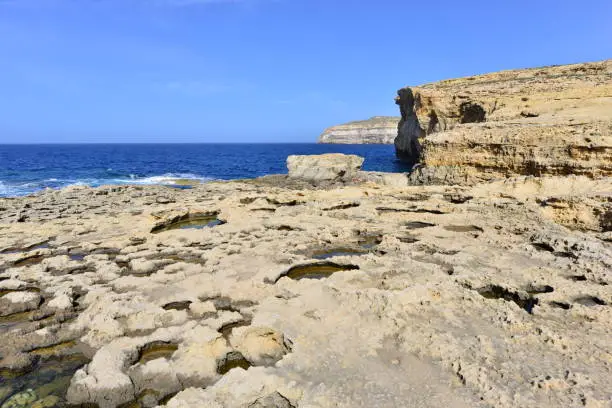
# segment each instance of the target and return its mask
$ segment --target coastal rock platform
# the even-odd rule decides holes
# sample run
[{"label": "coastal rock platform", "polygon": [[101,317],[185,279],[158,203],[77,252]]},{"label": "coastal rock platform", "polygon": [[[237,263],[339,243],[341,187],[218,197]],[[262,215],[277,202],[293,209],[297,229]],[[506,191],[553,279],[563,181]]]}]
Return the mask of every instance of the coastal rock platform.
[{"label": "coastal rock platform", "polygon": [[606,407],[612,405],[612,285],[611,185],[608,179],[595,180],[582,176],[537,178],[521,177],[472,186],[389,186],[356,180],[319,187],[281,176],[250,180],[206,183],[186,190],[160,186],[73,187],[20,198],[0,198],[0,404],[3,408],[78,405],[113,407],[353,407]]}]

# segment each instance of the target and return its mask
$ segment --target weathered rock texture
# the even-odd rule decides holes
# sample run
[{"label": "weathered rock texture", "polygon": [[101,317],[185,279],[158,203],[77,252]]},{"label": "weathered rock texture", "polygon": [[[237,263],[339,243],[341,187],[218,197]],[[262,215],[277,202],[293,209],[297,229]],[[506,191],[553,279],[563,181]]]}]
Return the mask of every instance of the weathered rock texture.
[{"label": "weathered rock texture", "polygon": [[287,158],[288,176],[294,178],[315,182],[330,181],[351,180],[356,176],[364,161],[362,157],[354,155],[334,154],[324,154],[322,155],[292,155]]},{"label": "weathered rock texture", "polygon": [[[6,408],[46,405],[49,398],[59,405],[78,404],[108,408],[119,406],[224,407],[381,407],[611,407],[612,335],[612,241],[609,210],[596,198],[612,192],[610,179],[593,180],[585,176],[536,178],[524,177],[474,186],[391,186],[368,183],[318,188],[285,175],[254,180],[202,184],[186,191],[159,186],[75,187],[22,198],[0,199],[0,304],[5,315],[0,318],[0,402]],[[405,178],[359,173],[384,184],[400,185]],[[53,374],[67,364],[73,367],[67,378]],[[87,361],[74,366],[74,352],[83,353]],[[191,225],[200,215],[207,226]],[[211,215],[225,223],[210,224]]]},{"label": "weathered rock texture", "polygon": [[508,71],[438,82],[421,86],[401,89],[396,100],[402,115],[395,144],[398,157],[412,164],[420,163],[422,167],[413,173],[412,180],[416,183],[462,183],[502,178],[514,175],[583,175],[594,178],[612,175],[612,60],[600,62]]},{"label": "weathered rock texture", "polygon": [[392,144],[398,133],[398,127],[399,117],[376,116],[364,121],[356,121],[328,128],[319,136],[318,143],[331,144]]}]

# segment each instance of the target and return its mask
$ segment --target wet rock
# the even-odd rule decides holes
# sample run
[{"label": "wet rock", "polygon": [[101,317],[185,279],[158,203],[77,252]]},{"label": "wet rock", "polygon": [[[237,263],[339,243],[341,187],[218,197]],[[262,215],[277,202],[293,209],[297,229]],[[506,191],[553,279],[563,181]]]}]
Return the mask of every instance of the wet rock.
[{"label": "wet rock", "polygon": [[326,262],[310,263],[311,264],[297,265],[292,267],[288,270],[280,275],[276,280],[276,282],[285,276],[293,280],[310,279],[321,279],[329,277],[335,273],[345,271],[357,270],[360,268],[356,265],[343,265],[328,261],[324,261]]},{"label": "wet rock", "polygon": [[56,406],[60,403],[60,398],[54,395],[49,395],[34,402],[31,406],[31,408],[52,408]]},{"label": "wet rock", "polygon": [[37,395],[34,390],[28,388],[27,390],[16,394],[11,397],[5,402],[2,404],[1,408],[27,408],[38,399]]},{"label": "wet rock", "polygon": [[233,351],[224,356],[218,363],[217,370],[219,374],[224,375],[234,368],[240,368],[246,370],[251,367],[251,363],[247,361],[241,353]]}]

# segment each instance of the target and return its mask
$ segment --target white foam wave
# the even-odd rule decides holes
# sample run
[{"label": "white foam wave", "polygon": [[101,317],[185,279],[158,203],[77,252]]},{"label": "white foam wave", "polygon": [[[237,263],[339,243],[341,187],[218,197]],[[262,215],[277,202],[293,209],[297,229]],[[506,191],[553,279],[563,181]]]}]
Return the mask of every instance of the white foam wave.
[{"label": "white foam wave", "polygon": [[0,180],[0,197],[4,197],[21,196],[33,193],[34,192],[39,189],[32,183],[26,183],[17,185],[7,184]]},{"label": "white foam wave", "polygon": [[21,196],[34,193],[49,188],[57,189],[72,186],[87,186],[114,185],[129,184],[152,185],[174,185],[183,184],[178,180],[189,180],[201,182],[206,182],[214,179],[190,173],[165,173],[167,174],[147,177],[139,177],[133,174],[129,174],[129,178],[97,179],[90,178],[82,179],[61,179],[51,178],[34,182],[14,183],[6,183],[0,180],[0,196]]},{"label": "white foam wave", "polygon": [[204,182],[213,180],[212,178],[198,175],[190,173],[167,173],[162,175],[139,178],[132,174],[130,174],[130,179],[115,179],[115,181],[119,183],[134,184],[161,184],[172,185],[177,184],[177,180],[191,180],[195,181]]}]

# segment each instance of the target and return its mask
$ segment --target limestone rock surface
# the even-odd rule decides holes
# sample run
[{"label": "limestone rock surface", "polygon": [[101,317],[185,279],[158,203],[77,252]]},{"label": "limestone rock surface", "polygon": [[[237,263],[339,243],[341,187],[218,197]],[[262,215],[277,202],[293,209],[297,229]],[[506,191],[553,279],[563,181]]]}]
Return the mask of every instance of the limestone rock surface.
[{"label": "limestone rock surface", "polygon": [[20,291],[15,292],[10,292],[1,297],[0,298],[0,316],[6,316],[35,309],[39,306],[41,299],[40,295],[36,292]]},{"label": "limestone rock surface", "polygon": [[318,143],[329,144],[393,144],[395,137],[397,136],[399,117],[376,116],[367,120],[350,122],[345,124],[333,126],[328,128],[319,136]]},{"label": "limestone rock surface", "polygon": [[504,178],[519,175],[583,175],[593,178],[612,176],[612,59],[599,62],[506,71],[438,82],[399,90],[396,100],[402,115],[395,144],[397,156],[411,164],[419,164],[419,169],[412,177],[414,183],[470,183]]},{"label": "limestone rock surface", "polygon": [[[110,186],[47,191],[27,197],[0,199],[0,304],[7,315],[0,318],[0,403],[10,408],[43,400],[60,406],[79,405],[186,408],[303,407],[449,407],[607,407],[612,404],[610,339],[612,335],[612,237],[610,233],[610,179],[583,176],[519,177],[471,186],[408,186],[407,175],[358,174],[351,183],[326,181],[325,188],[285,176],[202,184],[183,190],[160,186]],[[225,223],[210,223],[210,219],[184,219],[184,215],[213,214]],[[27,217],[18,223],[17,212]]]},{"label": "limestone rock surface", "polygon": [[295,178],[315,182],[331,180],[351,180],[361,168],[364,158],[355,155],[333,154],[324,154],[322,155],[290,155],[287,159],[288,174],[290,178]]}]

